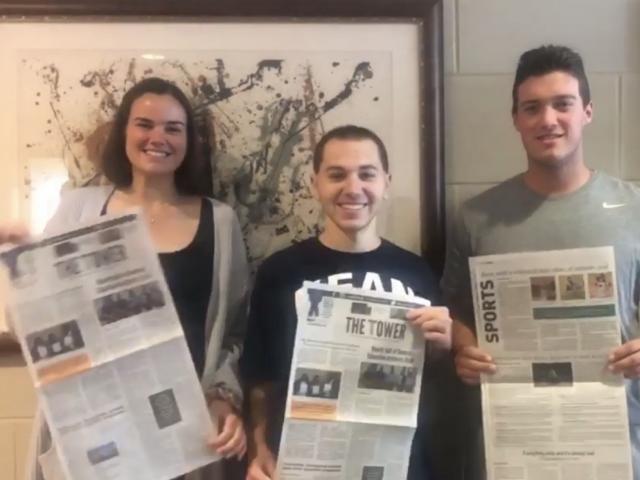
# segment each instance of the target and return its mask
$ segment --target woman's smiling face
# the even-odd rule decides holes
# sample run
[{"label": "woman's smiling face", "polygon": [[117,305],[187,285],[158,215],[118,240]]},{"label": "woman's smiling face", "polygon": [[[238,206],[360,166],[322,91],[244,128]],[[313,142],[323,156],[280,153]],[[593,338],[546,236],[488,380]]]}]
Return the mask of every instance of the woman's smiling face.
[{"label": "woman's smiling face", "polygon": [[155,176],[160,175],[173,175],[184,160],[187,148],[187,115],[180,103],[172,95],[147,93],[134,100],[132,105],[125,131],[126,145],[126,153],[131,165],[133,175]]}]

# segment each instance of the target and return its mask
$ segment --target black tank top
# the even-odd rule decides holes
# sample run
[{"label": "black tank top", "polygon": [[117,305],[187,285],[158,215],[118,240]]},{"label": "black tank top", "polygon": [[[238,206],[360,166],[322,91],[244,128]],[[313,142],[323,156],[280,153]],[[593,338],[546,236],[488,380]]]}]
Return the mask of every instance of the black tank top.
[{"label": "black tank top", "polygon": [[[212,203],[203,197],[198,227],[193,239],[185,248],[174,252],[159,253],[159,259],[183,329],[190,353],[199,378],[203,375],[205,359],[205,330],[207,311],[212,289],[214,238],[214,229]],[[110,194],[101,211],[101,215],[106,214],[107,205],[111,197]]]},{"label": "black tank top", "polygon": [[212,289],[214,238],[214,231],[212,207],[210,200],[202,199],[201,213],[198,228],[192,242],[183,249],[173,252],[159,254],[159,259],[179,317],[199,379],[203,374],[205,359],[205,328],[207,311]]}]

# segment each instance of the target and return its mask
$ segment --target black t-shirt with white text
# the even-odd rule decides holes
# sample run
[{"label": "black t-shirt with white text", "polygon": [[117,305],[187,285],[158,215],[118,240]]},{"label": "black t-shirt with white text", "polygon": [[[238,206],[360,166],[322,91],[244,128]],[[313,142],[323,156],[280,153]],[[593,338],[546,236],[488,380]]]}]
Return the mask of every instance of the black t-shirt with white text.
[{"label": "black t-shirt with white text", "polygon": [[[368,252],[356,253],[336,251],[323,245],[318,238],[314,237],[293,245],[269,257],[259,268],[252,296],[249,323],[241,365],[243,377],[249,385],[268,382],[273,384],[273,393],[268,400],[267,435],[268,446],[277,454],[284,415],[288,383],[297,322],[294,294],[302,285],[304,281],[317,281],[330,284],[423,297],[435,304],[440,303],[437,279],[423,259],[416,255],[384,240],[378,248]],[[423,381],[423,393],[427,382]]]}]

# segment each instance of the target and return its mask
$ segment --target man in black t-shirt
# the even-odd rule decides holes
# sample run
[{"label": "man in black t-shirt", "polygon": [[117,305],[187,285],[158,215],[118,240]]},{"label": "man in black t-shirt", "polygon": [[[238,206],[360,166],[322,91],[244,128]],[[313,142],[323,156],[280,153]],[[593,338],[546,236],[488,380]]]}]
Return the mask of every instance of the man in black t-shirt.
[{"label": "man in black t-shirt", "polygon": [[[314,153],[314,194],[321,205],[325,220],[324,230],[319,236],[305,240],[273,255],[264,262],[258,271],[252,297],[250,318],[241,367],[249,388],[250,431],[249,437],[253,444],[247,480],[267,480],[273,478],[284,414],[297,319],[295,309],[294,293],[306,281],[320,281],[326,283],[427,298],[436,305],[439,301],[437,280],[422,258],[379,237],[376,231],[376,216],[387,194],[390,182],[386,149],[377,135],[362,127],[346,126],[329,131],[319,142]],[[446,307],[425,307],[409,311],[407,318],[416,328],[420,328],[429,344],[429,354],[433,356],[451,349],[451,320]],[[414,445],[410,478],[429,479],[426,464],[428,456],[422,437],[424,433],[419,426]]]}]

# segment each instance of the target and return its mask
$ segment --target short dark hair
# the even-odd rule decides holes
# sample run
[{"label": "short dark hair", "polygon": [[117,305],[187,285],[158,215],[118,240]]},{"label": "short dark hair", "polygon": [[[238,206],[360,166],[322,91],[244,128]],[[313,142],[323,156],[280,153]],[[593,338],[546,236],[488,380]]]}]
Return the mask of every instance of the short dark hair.
[{"label": "short dark hair", "polygon": [[199,139],[197,134],[193,109],[188,99],[179,87],[169,81],[155,77],[149,77],[137,83],[126,92],[116,113],[102,155],[102,170],[104,174],[115,186],[120,188],[130,186],[132,181],[132,168],[126,153],[126,129],[133,103],[144,94],[150,93],[158,95],[170,95],[181,105],[185,112],[187,121],[187,146],[184,160],[175,172],[174,177],[176,188],[180,193],[190,195],[209,195],[211,181],[208,177]]},{"label": "short dark hair", "polygon": [[556,45],[545,45],[540,47],[526,51],[520,57],[517,68],[512,91],[512,112],[514,115],[517,111],[518,99],[518,89],[521,84],[529,78],[533,76],[540,76],[559,71],[569,74],[578,80],[579,86],[579,92],[584,106],[588,105],[591,100],[590,90],[588,81],[581,56],[569,47]]},{"label": "short dark hair", "polygon": [[383,169],[387,174],[389,170],[388,154],[383,142],[373,131],[363,127],[352,125],[346,125],[337,127],[324,134],[314,149],[313,160],[313,169],[315,173],[319,172],[323,157],[325,147],[328,142],[332,140],[371,140],[376,144]]}]

